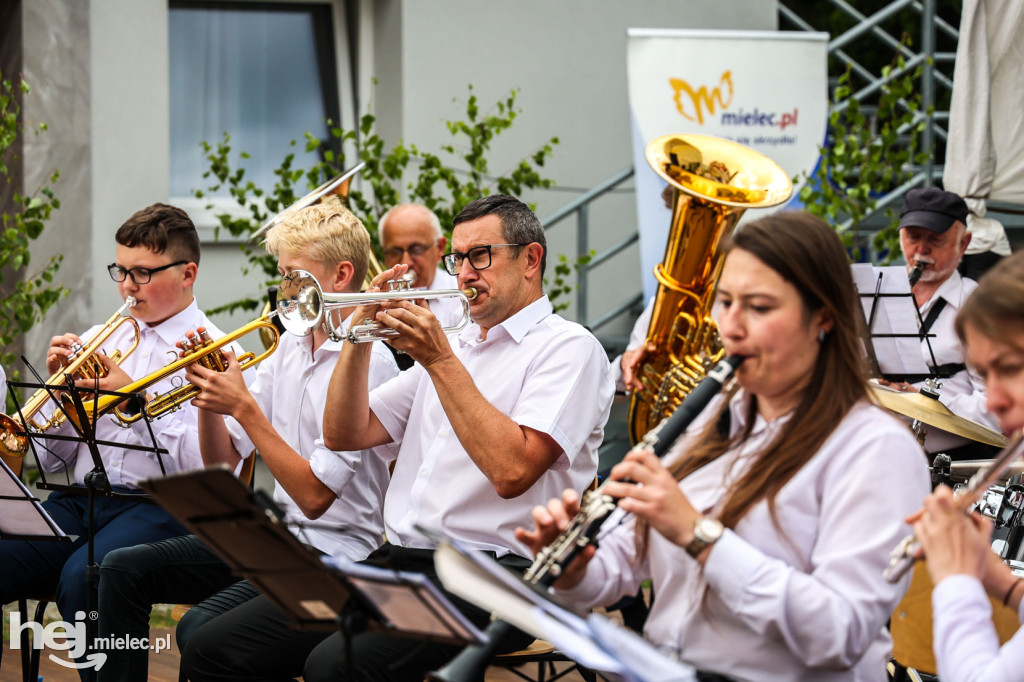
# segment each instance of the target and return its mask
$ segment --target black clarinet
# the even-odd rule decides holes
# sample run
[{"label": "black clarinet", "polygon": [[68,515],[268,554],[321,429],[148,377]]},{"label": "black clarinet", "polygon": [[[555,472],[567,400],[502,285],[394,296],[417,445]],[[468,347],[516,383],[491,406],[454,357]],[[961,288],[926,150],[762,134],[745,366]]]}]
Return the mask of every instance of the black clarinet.
[{"label": "black clarinet", "polygon": [[[549,588],[578,554],[590,545],[598,545],[597,536],[603,523],[615,509],[619,501],[603,492],[608,480],[584,495],[580,510],[567,527],[554,541],[538,553],[533,563],[524,575],[524,581]],[[719,362],[687,397],[675,412],[646,434],[636,448],[650,451],[659,457],[663,456],[695,419],[728,382],[745,358],[741,356],[729,356]],[[431,682],[474,682],[483,679],[484,672],[495,654],[499,642],[515,627],[506,621],[498,619],[493,621],[485,630],[486,639],[484,643],[467,647],[441,669],[426,676]]]},{"label": "black clarinet", "polygon": [[913,288],[921,277],[924,268],[926,264],[920,261],[915,260],[913,267],[908,276],[911,288]]}]

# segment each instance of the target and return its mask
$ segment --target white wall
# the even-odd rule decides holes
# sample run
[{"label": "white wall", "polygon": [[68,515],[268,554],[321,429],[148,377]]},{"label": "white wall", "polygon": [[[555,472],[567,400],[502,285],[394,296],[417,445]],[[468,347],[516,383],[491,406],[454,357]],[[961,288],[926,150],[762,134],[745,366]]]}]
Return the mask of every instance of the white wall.
[{"label": "white wall", "polygon": [[[490,104],[518,87],[521,113],[513,128],[495,142],[492,171],[499,173],[553,135],[562,141],[545,173],[567,191],[541,191],[523,198],[537,204],[542,219],[578,195],[631,163],[625,73],[625,29],[633,26],[775,29],[776,3],[768,0],[557,0],[430,0],[347,0],[357,4],[360,40],[357,90],[363,108],[372,101],[382,131],[392,143],[400,138],[435,152],[448,138],[442,121],[462,116],[469,83],[483,104]],[[33,251],[37,260],[60,250],[69,262],[62,271],[63,283],[75,292],[27,339],[30,356],[40,355],[52,334],[81,328],[110,315],[120,301],[103,268],[114,259],[113,233],[130,214],[153,202],[179,199],[169,197],[169,112],[167,0],[34,0],[26,3],[25,71],[41,84],[25,103],[28,115],[63,132],[45,160],[27,145],[27,175],[59,167],[64,173],[57,196],[68,196],[48,240]],[[233,243],[205,244],[196,294],[205,309],[256,292],[255,278],[242,276],[243,256]],[[595,277],[591,299],[591,316],[639,290],[638,259],[634,248]],[[592,248],[600,249],[636,229],[633,196],[626,192],[601,201],[592,214]],[[575,221],[567,221],[549,233],[550,253],[575,253]],[[252,320],[250,313],[214,319],[226,331]],[[197,205],[186,206],[202,226]],[[72,37],[79,50],[65,56]],[[343,0],[330,0],[338,10]]]},{"label": "white wall", "polygon": [[[389,139],[402,138],[432,152],[451,140],[442,121],[462,117],[470,83],[481,104],[493,104],[514,88],[520,89],[516,105],[523,110],[512,128],[495,141],[491,172],[503,172],[554,135],[560,139],[550,164],[542,170],[563,189],[534,192],[522,198],[537,205],[541,220],[580,195],[581,191],[563,191],[570,188],[589,189],[631,164],[626,74],[626,29],[632,27],[777,29],[777,3],[761,0],[633,0],[629,2],[584,0],[431,0],[376,0],[376,87],[374,98],[381,127]],[[592,277],[589,314],[592,318],[640,290],[639,255],[633,246]],[[620,193],[599,201],[590,215],[590,248],[601,251],[637,229],[633,194]],[[575,219],[569,219],[549,230],[549,271],[557,253],[575,254]]]}]

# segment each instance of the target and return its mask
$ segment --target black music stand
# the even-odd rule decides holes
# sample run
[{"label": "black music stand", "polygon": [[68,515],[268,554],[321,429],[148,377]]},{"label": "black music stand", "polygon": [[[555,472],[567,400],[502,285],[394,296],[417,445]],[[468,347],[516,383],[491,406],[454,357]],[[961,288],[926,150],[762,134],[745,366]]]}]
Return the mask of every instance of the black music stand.
[{"label": "black music stand", "polygon": [[[70,436],[26,429],[29,448],[35,457],[40,477],[35,487],[44,490],[88,495],[86,583],[87,587],[87,612],[96,612],[98,608],[99,565],[95,559],[95,501],[97,495],[140,502],[149,500],[141,495],[120,493],[112,489],[99,450],[99,446],[152,452],[156,457],[162,473],[167,473],[161,456],[169,451],[158,446],[148,415],[143,410],[140,417],[146,424],[152,445],[137,445],[97,439],[95,425],[97,420],[104,417],[96,412],[98,396],[115,396],[129,401],[140,409],[144,402],[144,392],[124,392],[76,386],[71,375],[65,375],[65,385],[59,388],[68,401],[61,401],[53,386],[46,383],[26,358],[21,358],[39,383],[9,382],[8,386],[16,406],[16,411],[23,424],[27,423],[15,388],[27,388],[34,391],[45,390],[63,415],[71,423],[76,435]],[[72,469],[64,462],[65,484],[48,482],[36,445],[37,440],[43,441],[50,440],[67,441],[86,444],[95,467],[84,478],[85,487],[71,484]],[[92,619],[86,619],[87,642],[94,642],[98,623]],[[92,410],[85,410],[83,395],[92,398]],[[91,679],[95,677],[96,670],[90,667],[87,673]]]},{"label": "black music stand", "polygon": [[[866,350],[874,368],[878,375],[892,382],[909,381],[913,384],[926,374],[936,378],[945,378],[936,375],[934,368],[937,364],[930,341],[936,334],[921,331],[923,320],[907,278],[901,267],[876,268],[868,264],[855,264],[852,269],[862,304],[861,309],[869,341]],[[919,346],[914,347],[913,352],[890,350],[888,357],[895,355],[903,362],[910,362],[912,366],[920,359],[918,372],[894,371],[888,363],[886,354],[879,352],[881,343],[887,340],[912,339],[926,343],[932,363],[931,367],[921,359]],[[901,320],[916,319],[916,329],[912,331],[892,332],[887,329],[880,331],[876,328],[880,323],[890,329],[896,320]]]},{"label": "black music stand", "polygon": [[483,636],[432,583],[420,574],[397,572],[327,558],[299,541],[289,530],[277,511],[260,505],[257,497],[225,465],[144,481],[139,485],[241,576],[250,582],[285,614],[295,629],[342,631],[348,662],[351,666],[351,638],[364,630],[450,644],[467,644],[483,641]]}]

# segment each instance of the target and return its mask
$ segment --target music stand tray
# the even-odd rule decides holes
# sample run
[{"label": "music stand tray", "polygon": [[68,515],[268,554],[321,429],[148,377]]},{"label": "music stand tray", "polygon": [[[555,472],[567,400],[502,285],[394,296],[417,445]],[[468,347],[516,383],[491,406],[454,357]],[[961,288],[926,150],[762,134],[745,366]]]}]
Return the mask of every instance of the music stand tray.
[{"label": "music stand tray", "polygon": [[[282,520],[259,504],[254,494],[224,465],[211,468],[142,481],[139,485],[231,567],[280,608],[296,629],[371,631],[447,643],[464,644],[482,641],[482,634],[460,614],[443,593],[421,575],[390,571],[326,558],[299,541]],[[356,628],[343,619],[354,611],[365,617],[367,623]]]}]

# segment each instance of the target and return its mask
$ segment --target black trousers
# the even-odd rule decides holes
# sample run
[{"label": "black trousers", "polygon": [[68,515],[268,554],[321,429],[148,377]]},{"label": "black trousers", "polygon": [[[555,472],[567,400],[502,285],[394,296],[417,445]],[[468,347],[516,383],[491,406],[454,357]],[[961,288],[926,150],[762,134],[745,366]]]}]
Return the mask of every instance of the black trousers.
[{"label": "black trousers", "polygon": [[[181,673],[193,682],[236,680],[289,680],[301,675],[308,682],[347,680],[348,667],[343,640],[339,633],[303,632],[290,629],[284,614],[265,597],[260,596],[206,623],[193,632],[182,654]],[[423,642],[408,638],[374,633],[363,633],[353,637],[353,680],[377,680],[422,682],[426,673],[442,666],[461,651],[462,647]],[[386,545],[366,559],[367,564],[399,570],[423,573],[440,588],[433,562],[433,551]],[[445,593],[467,618],[481,629],[491,621],[489,613],[451,594]],[[499,651],[506,652],[524,648],[534,638],[517,629],[503,641]],[[499,561],[509,567],[524,571],[529,562],[521,557],[508,556]]]},{"label": "black trousers", "polygon": [[[211,551],[193,534],[157,542],[118,549],[107,554],[101,567],[99,597],[99,636],[107,638],[144,638],[149,636],[149,623],[152,605],[158,603],[176,603],[195,604],[180,621],[177,630],[178,647],[183,648],[191,631],[212,618],[256,596],[256,591],[247,581],[238,582],[230,568]],[[148,678],[149,651],[145,649],[128,649],[106,648],[107,660],[98,673],[98,682],[135,680],[143,682]]]}]

